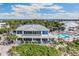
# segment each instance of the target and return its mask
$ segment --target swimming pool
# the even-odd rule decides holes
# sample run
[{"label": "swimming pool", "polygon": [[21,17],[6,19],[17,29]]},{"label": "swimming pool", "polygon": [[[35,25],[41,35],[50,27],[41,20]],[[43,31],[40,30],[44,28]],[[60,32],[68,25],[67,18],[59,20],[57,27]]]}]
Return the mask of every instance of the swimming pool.
[{"label": "swimming pool", "polygon": [[71,38],[71,35],[64,33],[60,33],[62,34],[57,34],[53,36],[56,38],[61,38],[65,40]]}]

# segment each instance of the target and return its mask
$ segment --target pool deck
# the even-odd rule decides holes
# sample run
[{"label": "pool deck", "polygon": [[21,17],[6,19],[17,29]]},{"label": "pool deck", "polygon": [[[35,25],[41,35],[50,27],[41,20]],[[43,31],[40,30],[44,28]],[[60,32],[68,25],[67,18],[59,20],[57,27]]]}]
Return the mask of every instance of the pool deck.
[{"label": "pool deck", "polygon": [[[60,39],[65,41],[72,42],[73,40],[77,40],[78,38],[74,35],[78,33],[77,31],[73,32],[75,31],[67,32],[62,32],[54,31],[56,32],[51,32],[51,34],[55,35],[54,38],[54,40],[59,40]],[[58,34],[62,34],[63,33],[64,34],[65,33],[69,35],[71,35],[71,37],[67,39],[59,38],[55,36]]]}]

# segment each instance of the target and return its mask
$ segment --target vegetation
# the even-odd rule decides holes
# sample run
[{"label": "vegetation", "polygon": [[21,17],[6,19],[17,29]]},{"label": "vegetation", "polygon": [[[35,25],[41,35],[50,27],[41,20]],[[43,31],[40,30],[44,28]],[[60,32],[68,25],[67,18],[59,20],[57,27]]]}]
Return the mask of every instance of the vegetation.
[{"label": "vegetation", "polygon": [[20,25],[27,24],[39,24],[43,25],[47,27],[51,26],[56,27],[62,26],[64,23],[55,22],[53,21],[41,20],[12,20],[10,21],[6,21],[7,23],[8,24],[12,27],[10,28],[15,28]]},{"label": "vegetation", "polygon": [[10,29],[8,28],[1,28],[0,30],[0,34],[7,33],[8,33]]},{"label": "vegetation", "polygon": [[[34,55],[35,56],[40,56],[38,55],[42,56],[44,55],[45,56],[52,56],[56,55],[57,56],[61,54],[59,50],[55,49],[54,47],[50,47],[37,45],[34,44],[36,42],[33,42],[33,44],[28,44],[23,44],[15,47],[11,47],[13,48],[9,50],[9,53],[12,55],[21,54],[19,55],[26,56],[30,56]],[[46,27],[50,27],[50,26],[54,27],[58,27],[63,25],[63,23],[56,22],[52,21],[42,20],[10,20],[5,22],[11,26],[9,27],[11,28],[7,29],[6,28],[0,29],[0,33],[3,33],[1,34],[5,33],[9,33],[9,31],[11,31],[15,30],[18,26],[26,24],[38,24],[42,25]],[[8,34],[7,36],[7,40],[15,42],[14,41],[16,40],[17,36],[16,35],[12,35]]]},{"label": "vegetation", "polygon": [[[78,40],[71,42],[66,42],[60,41],[58,42],[54,41],[53,40],[52,45],[55,45],[53,47],[43,46],[42,46],[35,44],[29,43],[31,44],[22,44],[18,46],[14,47],[13,47],[8,51],[10,55],[14,55],[29,56],[56,56],[63,55],[67,56],[68,55],[75,56],[79,56],[79,40]],[[10,29],[4,28],[0,29],[0,34],[6,33],[10,31],[8,30],[13,30],[20,25],[29,24],[39,24],[43,25],[47,27],[51,26],[54,27],[58,27],[63,25],[63,23],[56,22],[52,21],[48,21],[36,20],[12,20],[10,21],[5,21],[12,27]],[[7,38],[8,39],[11,41],[15,41],[17,37],[18,36],[12,35],[8,35]],[[59,45],[65,46],[63,47],[58,47],[57,49],[58,44]]]},{"label": "vegetation", "polygon": [[11,41],[15,41],[17,37],[16,35],[8,35],[7,38],[7,40]]},{"label": "vegetation", "polygon": [[75,40],[77,41],[69,42],[64,42],[65,45],[68,45],[63,48],[59,48],[59,49],[63,54],[64,55],[68,56],[67,55],[75,56],[79,56],[79,40]]},{"label": "vegetation", "polygon": [[[8,51],[10,55],[14,55],[27,56],[57,56],[61,55],[68,56],[68,55],[73,56],[79,56],[79,40],[71,42],[56,42],[52,44],[56,46],[50,47],[51,46],[47,47],[49,46],[43,46],[35,44],[22,44],[18,46],[14,47],[13,47]],[[57,46],[59,45],[63,45],[57,48],[55,47]],[[62,46],[63,46],[63,47],[62,48]]]},{"label": "vegetation", "polygon": [[12,55],[18,55],[18,54],[22,56],[57,56],[61,55],[60,51],[59,51],[53,47],[42,46],[38,45],[30,44],[22,44],[20,45],[15,47],[11,47],[13,48],[9,50],[9,54]]}]

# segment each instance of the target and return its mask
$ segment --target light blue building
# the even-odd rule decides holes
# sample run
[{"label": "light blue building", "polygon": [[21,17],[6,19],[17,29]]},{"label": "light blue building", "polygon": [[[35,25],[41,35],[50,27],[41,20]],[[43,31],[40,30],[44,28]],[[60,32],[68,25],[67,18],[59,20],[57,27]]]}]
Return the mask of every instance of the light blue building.
[{"label": "light blue building", "polygon": [[54,37],[49,33],[49,29],[48,29],[45,27],[41,25],[37,24],[25,24],[27,25],[23,25],[19,27],[14,31],[13,30],[13,34],[17,34],[15,35],[19,37],[16,39],[24,42],[24,43],[31,42],[45,43],[47,43]]}]

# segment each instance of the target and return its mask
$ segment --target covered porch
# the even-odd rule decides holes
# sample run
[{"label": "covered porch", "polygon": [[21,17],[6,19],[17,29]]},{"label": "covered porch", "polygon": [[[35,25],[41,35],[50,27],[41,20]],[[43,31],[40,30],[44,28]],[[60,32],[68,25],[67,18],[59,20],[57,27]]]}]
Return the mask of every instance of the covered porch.
[{"label": "covered porch", "polygon": [[51,41],[53,38],[53,37],[49,35],[44,35],[46,36],[24,36],[17,38],[17,41],[21,43],[30,43],[35,42],[41,44],[45,44],[51,42]]},{"label": "covered porch", "polygon": [[21,43],[32,43],[33,42],[41,44],[39,43],[44,44],[45,44],[50,42],[50,38],[18,38],[17,41],[19,41]]}]

